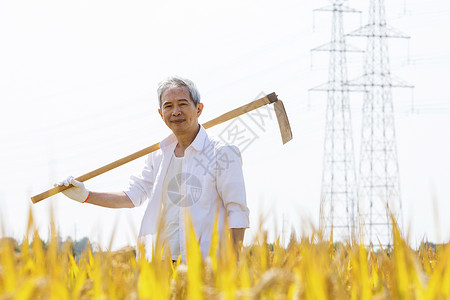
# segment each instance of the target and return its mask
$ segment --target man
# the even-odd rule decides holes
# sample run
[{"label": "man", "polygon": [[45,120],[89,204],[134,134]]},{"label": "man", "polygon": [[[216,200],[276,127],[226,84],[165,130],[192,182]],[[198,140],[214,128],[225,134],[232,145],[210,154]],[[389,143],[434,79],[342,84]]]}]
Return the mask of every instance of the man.
[{"label": "man", "polygon": [[122,192],[106,193],[88,191],[83,184],[70,177],[58,184],[73,185],[73,187],[64,191],[65,195],[74,200],[112,208],[130,208],[141,205],[148,199],[149,201],[141,225],[139,236],[148,241],[145,237],[153,236],[157,233],[160,220],[164,220],[164,238],[168,243],[172,259],[175,260],[181,255],[185,261],[185,252],[186,236],[184,227],[186,214],[190,214],[203,257],[208,256],[215,218],[219,217],[219,232],[223,232],[224,225],[228,223],[235,246],[243,242],[245,228],[249,227],[249,211],[247,207],[240,152],[236,146],[228,145],[208,135],[198,121],[203,109],[198,90],[192,81],[178,77],[172,77],[160,83],[158,88],[159,112],[163,120],[173,133],[159,144],[161,149],[148,155],[144,167],[139,175],[131,176],[128,188]]}]

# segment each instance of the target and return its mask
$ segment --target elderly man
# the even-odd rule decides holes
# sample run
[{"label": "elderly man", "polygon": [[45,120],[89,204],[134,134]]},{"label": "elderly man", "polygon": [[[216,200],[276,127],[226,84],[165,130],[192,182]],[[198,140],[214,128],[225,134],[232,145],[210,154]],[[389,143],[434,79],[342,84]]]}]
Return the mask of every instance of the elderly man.
[{"label": "elderly man", "polygon": [[[171,258],[175,260],[180,256],[185,260],[186,235],[184,226],[186,213],[190,214],[203,257],[208,256],[215,217],[219,218],[219,232],[223,232],[226,223],[230,227],[233,241],[236,246],[243,241],[245,229],[249,227],[249,211],[247,207],[240,152],[236,146],[226,144],[208,134],[198,121],[203,109],[198,90],[192,81],[178,77],[172,77],[160,83],[158,88],[159,112],[163,120],[173,133],[160,143],[160,150],[149,154],[140,175],[132,176],[128,187],[125,191],[110,193],[88,191],[83,184],[70,177],[58,184],[73,185],[73,187],[64,191],[65,195],[74,200],[112,208],[129,208],[142,205],[148,199],[149,201],[141,225],[139,236],[145,238],[162,232],[169,246]],[[161,219],[164,223],[163,230],[157,230]]]}]

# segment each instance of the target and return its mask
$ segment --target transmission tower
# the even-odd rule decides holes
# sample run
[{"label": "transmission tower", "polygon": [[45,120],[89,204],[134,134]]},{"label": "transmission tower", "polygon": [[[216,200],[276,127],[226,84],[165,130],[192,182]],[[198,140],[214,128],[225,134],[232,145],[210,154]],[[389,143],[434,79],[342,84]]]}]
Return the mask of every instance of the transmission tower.
[{"label": "transmission tower", "polygon": [[311,89],[309,91],[327,91],[327,101],[322,180],[320,214],[320,227],[324,232],[325,236],[329,236],[332,229],[334,241],[343,241],[353,239],[355,231],[355,217],[356,183],[351,114],[349,102],[349,93],[347,84],[347,73],[346,52],[362,52],[346,44],[343,25],[343,14],[349,12],[360,12],[344,5],[345,0],[333,0],[331,6],[314,10],[332,12],[332,20],[331,41],[310,51],[329,51],[329,61],[328,82]]},{"label": "transmission tower", "polygon": [[361,36],[367,38],[367,45],[364,62],[364,72],[362,76],[348,83],[349,89],[361,89],[365,92],[362,113],[361,142],[358,189],[358,210],[360,217],[361,233],[366,244],[380,245],[388,248],[392,243],[392,224],[390,216],[391,213],[401,226],[402,218],[402,209],[400,191],[399,175],[392,94],[391,87],[412,87],[390,73],[389,56],[387,38],[408,38],[410,37],[386,24],[384,0],[370,0],[369,15],[369,23],[353,32],[346,35],[351,36]]}]

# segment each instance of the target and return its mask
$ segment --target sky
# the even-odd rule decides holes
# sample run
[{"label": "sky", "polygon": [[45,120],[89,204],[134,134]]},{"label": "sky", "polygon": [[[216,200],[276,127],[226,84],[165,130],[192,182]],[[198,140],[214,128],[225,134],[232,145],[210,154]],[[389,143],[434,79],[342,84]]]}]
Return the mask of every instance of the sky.
[{"label": "sky", "polygon": [[[273,235],[287,236],[293,227],[297,233],[307,233],[318,224],[322,167],[326,95],[308,90],[327,81],[328,57],[326,53],[312,54],[310,50],[329,41],[331,29],[331,14],[313,10],[330,4],[326,1],[208,1],[204,0],[184,1],[20,1],[0,1],[0,208],[1,235],[23,239],[30,209],[42,236],[47,234],[52,214],[62,238],[78,239],[87,236],[101,247],[134,245],[145,207],[113,210],[74,202],[60,194],[33,205],[29,198],[46,190],[69,175],[78,176],[157,142],[170,134],[157,112],[156,84],[168,76],[177,75],[189,78],[197,84],[205,106],[200,123],[274,91],[284,102],[295,139],[282,146],[275,118],[269,109],[263,125],[258,127],[248,115],[239,120],[251,127],[257,137],[242,151],[251,225],[245,240],[249,243],[260,225]],[[450,2],[442,0],[403,0],[386,3],[387,22],[412,38],[389,41],[391,72],[412,85],[414,89],[393,89],[404,225],[404,231],[413,246],[424,240],[443,242],[450,240],[450,220],[445,212],[450,210],[450,141],[450,90],[446,88],[450,72]],[[139,172],[144,160],[140,159],[86,182],[87,189],[98,191],[118,191],[126,186],[130,175]],[[349,1],[348,5],[363,12],[345,15],[345,33],[354,30],[367,22],[369,1]],[[351,94],[351,101],[356,162],[359,154],[362,95]],[[348,54],[349,79],[356,78],[363,70],[363,54]],[[208,130],[214,135],[223,135],[230,124],[223,124]],[[364,50],[365,40],[351,37],[348,42]]]}]

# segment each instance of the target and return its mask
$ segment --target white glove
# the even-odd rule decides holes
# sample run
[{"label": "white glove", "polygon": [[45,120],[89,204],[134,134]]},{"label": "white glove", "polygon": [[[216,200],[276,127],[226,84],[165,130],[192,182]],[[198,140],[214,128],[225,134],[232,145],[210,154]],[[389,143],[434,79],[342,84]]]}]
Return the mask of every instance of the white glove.
[{"label": "white glove", "polygon": [[62,181],[54,185],[55,186],[63,186],[61,185],[67,186],[71,185],[73,186],[61,192],[63,193],[63,194],[72,199],[79,202],[83,203],[88,199],[89,195],[89,191],[88,191],[83,183],[74,179],[71,175],[69,177]]}]

